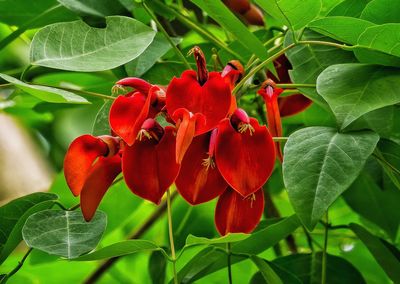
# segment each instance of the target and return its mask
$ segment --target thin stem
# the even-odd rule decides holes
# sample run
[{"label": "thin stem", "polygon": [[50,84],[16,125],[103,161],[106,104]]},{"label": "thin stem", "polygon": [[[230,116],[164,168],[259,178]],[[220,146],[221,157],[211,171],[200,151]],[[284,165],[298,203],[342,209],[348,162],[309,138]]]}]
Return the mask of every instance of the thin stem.
[{"label": "thin stem", "polygon": [[226,249],[227,256],[227,260],[228,276],[228,283],[231,284],[233,283],[232,278],[231,260],[231,254],[232,256],[231,249],[231,244],[229,241],[227,244],[227,251]]},{"label": "thin stem", "polygon": [[287,83],[279,84],[279,83],[275,85],[279,88],[297,88],[306,87],[315,88],[316,86],[316,84],[299,84],[291,83]]},{"label": "thin stem", "polygon": [[173,41],[167,32],[157,18],[157,17],[149,8],[144,1],[142,3],[143,7],[150,16],[154,21],[159,29],[163,34],[174,50],[176,54],[182,61],[188,70],[192,69],[186,58],[179,49]]},{"label": "thin stem", "polygon": [[25,261],[29,255],[32,251],[34,249],[30,248],[29,249],[25,254],[21,260],[22,261],[19,261],[17,266],[11,271],[7,274],[3,280],[4,281],[8,279],[16,273],[21,269]]},{"label": "thin stem", "polygon": [[325,218],[326,220],[324,238],[324,243],[322,259],[322,267],[321,280],[321,284],[326,284],[326,279],[327,261],[327,254],[328,236],[329,227],[328,224],[328,212],[327,210]]},{"label": "thin stem", "polygon": [[[285,35],[283,34],[279,34],[271,38],[262,44],[266,47],[270,44],[273,43],[279,38]],[[246,69],[248,69],[252,64],[256,58],[256,57],[254,53],[250,58],[248,62],[246,64]]]},{"label": "thin stem", "polygon": [[80,203],[79,203],[75,205],[70,207],[70,208],[67,209],[67,211],[73,211],[79,208],[80,207]]},{"label": "thin stem", "polygon": [[24,82],[25,80],[26,75],[28,72],[28,71],[34,66],[30,64],[25,68],[24,69],[20,76],[20,80]]},{"label": "thin stem", "polygon": [[34,84],[37,86],[41,86],[55,88],[61,89],[67,91],[81,93],[81,94],[89,96],[98,98],[111,100],[115,100],[115,97],[110,96],[93,92],[82,90],[75,89],[71,88],[61,87],[57,87],[48,85],[40,84]]},{"label": "thin stem", "polygon": [[67,209],[63,204],[58,201],[56,201],[55,200],[54,205],[56,205],[62,209],[63,210],[68,211],[68,207]]},{"label": "thin stem", "polygon": [[272,137],[273,139],[273,141],[278,142],[284,142],[288,140],[290,138],[288,137]]},{"label": "thin stem", "polygon": [[349,50],[349,51],[354,49],[358,47],[356,46],[349,46],[344,44],[340,44],[331,42],[319,41],[298,41],[297,44],[306,44],[317,45],[321,45],[330,46],[338,48],[345,50]]},{"label": "thin stem", "polygon": [[314,252],[313,240],[310,234],[304,226],[302,227],[304,232],[304,233],[306,237],[307,243],[312,253]]},{"label": "thin stem", "polygon": [[8,83],[3,83],[5,84],[0,84],[0,88],[6,88],[11,86],[14,84]]},{"label": "thin stem", "polygon": [[178,279],[176,269],[176,257],[174,241],[173,232],[172,219],[171,200],[170,189],[168,189],[167,192],[167,209],[168,223],[169,237],[171,252],[171,257],[173,266],[174,282],[176,284],[178,284]]}]

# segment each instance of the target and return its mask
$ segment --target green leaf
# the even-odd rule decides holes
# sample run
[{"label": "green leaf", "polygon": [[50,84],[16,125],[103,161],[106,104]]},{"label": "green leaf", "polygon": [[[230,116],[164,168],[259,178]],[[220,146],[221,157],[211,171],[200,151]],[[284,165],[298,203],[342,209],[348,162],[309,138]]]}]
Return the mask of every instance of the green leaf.
[{"label": "green leaf", "polygon": [[354,52],[358,60],[363,63],[378,64],[390,66],[400,67],[400,46],[397,44],[400,40],[400,24],[386,24],[382,25],[374,26],[368,28],[362,33],[358,39],[358,45],[361,48],[355,49]]},{"label": "green leaf", "polygon": [[171,80],[174,76],[179,77],[184,70],[186,70],[186,66],[182,63],[165,61],[166,62],[161,62],[157,63],[149,70],[142,76],[142,78],[150,82],[157,82],[157,84],[162,85],[168,85]]},{"label": "green leaf", "polygon": [[82,21],[77,21],[65,23],[59,23],[47,26],[42,29],[35,35],[31,44],[30,59],[32,64],[53,68],[76,71],[100,71],[114,68],[126,63],[134,59],[144,52],[147,47],[151,44],[155,35],[155,31],[138,21],[131,18],[118,16],[111,16],[106,18],[107,27],[102,29],[89,26]]},{"label": "green leaf", "polygon": [[361,18],[372,22],[377,24],[394,23],[400,23],[400,1],[396,0],[373,0],[368,3],[363,11],[362,10]]},{"label": "green leaf", "polygon": [[[354,55],[351,51],[346,51],[333,47],[317,45],[302,45],[293,48],[286,52],[286,55],[292,65],[292,69],[289,72],[292,82],[298,84],[315,84],[318,76],[325,68],[333,64],[346,63],[355,61]],[[299,88],[302,94],[308,97],[323,107],[329,109],[324,99],[316,92],[315,88]],[[310,30],[306,29],[301,40],[329,41],[334,42],[332,39],[321,35]],[[288,33],[285,38],[284,45],[287,46],[292,43],[293,39],[290,33]]]},{"label": "green leaf", "polygon": [[251,259],[258,268],[260,271],[266,283],[271,284],[283,284],[283,282],[280,278],[271,267],[267,261],[263,259],[256,256],[251,256]]},{"label": "green leaf", "polygon": [[362,115],[374,110],[400,102],[400,96],[397,91],[400,87],[400,70],[388,67],[360,64],[337,64],[326,68],[319,76],[317,80],[317,91],[328,103],[336,117],[338,123],[343,130],[346,127]]},{"label": "green leaf", "polygon": [[78,14],[83,16],[85,15],[89,15],[97,17],[102,17],[114,15],[123,14],[125,11],[124,7],[118,1],[100,0],[56,0],[70,10]]},{"label": "green leaf", "polygon": [[381,139],[378,145],[379,150],[376,153],[383,168],[385,172],[388,176],[394,185],[400,190],[400,144],[389,140]]},{"label": "green leaf", "polygon": [[256,0],[255,2],[268,13],[270,13],[274,17],[281,20],[290,26],[292,30],[296,30],[300,29],[304,27],[318,16],[321,10],[322,6],[322,2],[319,0]]},{"label": "green leaf", "polygon": [[249,234],[236,233],[232,233],[219,238],[210,239],[202,237],[198,237],[191,235],[188,236],[186,240],[186,244],[187,246],[196,245],[204,245],[217,244],[232,243],[244,240],[250,236]]},{"label": "green leaf", "polygon": [[[400,273],[399,275],[400,267],[400,262],[392,250],[396,248],[394,246],[389,247],[385,242],[372,234],[360,225],[352,223],[350,227],[357,236],[365,245],[388,276],[392,279],[394,283],[400,283]],[[396,253],[399,254],[400,252],[396,249]]]},{"label": "green leaf", "polygon": [[150,256],[149,261],[148,270],[151,280],[153,284],[164,284],[166,276],[167,260],[165,256],[162,252],[158,251],[153,251]]},{"label": "green leaf", "polygon": [[311,231],[328,208],[352,183],[357,177],[364,165],[366,160],[372,153],[380,137],[376,133],[369,131],[364,131],[349,133],[338,133],[336,129],[325,127],[308,127],[297,131],[290,135],[284,149],[283,175],[290,201],[296,213],[304,225]]},{"label": "green leaf", "polygon": [[31,215],[39,211],[50,208],[54,204],[54,200],[58,199],[57,195],[49,193],[40,193],[33,193],[29,195],[21,197],[10,202],[0,208],[0,265],[22,240],[21,230],[27,218]]},{"label": "green leaf", "polygon": [[[303,284],[303,282],[296,276],[289,271],[285,269],[284,269],[277,265],[271,262],[268,262],[268,264],[280,278],[284,284],[285,283],[298,284]],[[268,284],[261,272],[256,272],[253,276],[250,281],[250,284]]]},{"label": "green leaf", "polygon": [[80,211],[44,210],[33,215],[28,218],[22,230],[23,238],[29,247],[41,250],[48,253],[72,259],[90,251],[96,247],[106,227],[107,218],[105,213],[98,211],[90,222],[85,221]]},{"label": "green leaf", "polygon": [[105,247],[86,255],[84,255],[74,259],[76,261],[91,261],[111,258],[135,253],[145,251],[164,251],[158,246],[151,241],[143,240],[128,240],[126,241],[122,241]]},{"label": "green leaf", "polygon": [[190,0],[195,4],[202,10],[208,14],[224,29],[234,35],[237,40],[247,49],[253,53],[262,60],[267,59],[267,50],[254,34],[252,34],[244,24],[237,18],[234,15],[221,1],[209,0]]},{"label": "green leaf", "polygon": [[328,16],[344,16],[358,18],[361,14],[365,7],[368,3],[368,0],[345,0],[336,6],[329,12]]},{"label": "green leaf", "polygon": [[110,109],[114,101],[112,100],[106,100],[99,110],[94,121],[92,128],[92,135],[96,136],[105,135],[109,135],[111,131],[110,125],[109,122],[109,115]]},{"label": "green leaf", "polygon": [[351,44],[356,46],[359,36],[369,27],[374,26],[374,24],[370,22],[356,18],[351,17],[337,16],[330,16],[332,17],[327,17],[313,21],[307,27],[311,29],[326,36],[330,37],[336,40]]},{"label": "green leaf", "polygon": [[[147,49],[138,57],[132,61],[127,63],[125,66],[126,71],[129,76],[138,77],[142,76],[145,72],[149,70],[160,58],[172,48],[170,44],[163,34],[157,33],[153,41]],[[182,40],[178,38],[171,38],[175,44],[180,44],[178,43]]]},{"label": "green leaf", "polygon": [[29,84],[23,82],[13,77],[0,73],[0,78],[1,78],[14,85],[18,88],[44,101],[54,103],[60,103],[83,104],[90,104],[86,99],[71,92],[56,88],[37,85]]},{"label": "green leaf", "polygon": [[[300,278],[303,284],[312,284],[321,283],[322,259],[322,252],[318,252],[315,254],[296,254],[277,258],[271,262],[281,268],[286,270]],[[327,268],[326,283],[333,284],[352,284],[356,283],[359,284],[366,283],[361,274],[352,264],[343,258],[333,255],[327,254]]]}]

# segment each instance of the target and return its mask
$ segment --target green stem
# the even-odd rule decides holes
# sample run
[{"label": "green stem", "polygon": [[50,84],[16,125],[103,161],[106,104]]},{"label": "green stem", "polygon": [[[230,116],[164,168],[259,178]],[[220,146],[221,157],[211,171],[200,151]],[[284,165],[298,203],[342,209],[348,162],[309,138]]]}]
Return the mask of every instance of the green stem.
[{"label": "green stem", "polygon": [[167,209],[168,223],[169,237],[171,252],[171,258],[173,266],[174,282],[174,284],[178,284],[178,279],[176,269],[176,257],[174,241],[173,233],[172,218],[171,202],[171,198],[170,189],[168,189],[167,192]]},{"label": "green stem", "polygon": [[231,244],[229,241],[227,244],[227,251],[226,249],[227,257],[227,261],[228,277],[228,283],[231,284],[233,283],[232,278],[231,260],[231,254],[232,256],[231,249]]},{"label": "green stem", "polygon": [[159,29],[163,34],[174,50],[176,54],[182,61],[188,70],[192,69],[186,58],[179,49],[175,43],[174,43],[169,35],[157,18],[157,17],[149,8],[144,1],[142,3],[143,7],[150,16],[154,21]]},{"label": "green stem", "polygon": [[273,141],[278,142],[284,142],[288,140],[290,138],[288,137],[273,137]]},{"label": "green stem", "polygon": [[327,254],[328,236],[329,227],[328,222],[328,212],[327,210],[325,218],[326,220],[324,236],[324,243],[322,259],[322,267],[321,280],[321,284],[326,284],[326,279],[327,261]]},{"label": "green stem", "polygon": [[87,96],[96,97],[98,98],[111,100],[115,100],[115,97],[110,96],[93,92],[83,90],[79,90],[71,88],[61,87],[57,87],[48,85],[40,84],[36,84],[34,85],[40,86],[56,88],[61,89],[67,91],[80,93]]},{"label": "green stem", "polygon": [[304,87],[315,88],[316,86],[316,84],[297,84],[291,83],[287,83],[285,84],[276,84],[277,87],[282,88],[299,88]]},{"label": "green stem", "polygon": [[317,45],[321,45],[330,46],[338,48],[345,50],[349,50],[350,51],[356,48],[358,46],[349,46],[344,44],[340,44],[331,42],[319,41],[298,41],[297,44],[306,44]]},{"label": "green stem", "polygon": [[8,273],[2,281],[2,284],[4,280],[4,284],[5,283],[7,279],[8,279],[16,273],[21,269],[25,261],[29,255],[32,251],[34,249],[30,248],[29,249],[23,257],[18,263],[18,264],[13,270]]}]

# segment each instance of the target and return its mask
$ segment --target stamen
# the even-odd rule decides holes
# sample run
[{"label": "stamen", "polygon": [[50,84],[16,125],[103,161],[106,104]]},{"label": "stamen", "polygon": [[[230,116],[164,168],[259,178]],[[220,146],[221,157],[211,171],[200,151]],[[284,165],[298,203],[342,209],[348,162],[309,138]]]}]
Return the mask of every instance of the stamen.
[{"label": "stamen", "polygon": [[111,90],[112,94],[116,95],[117,94],[120,92],[126,93],[127,92],[126,88],[122,85],[117,84],[113,86]]},{"label": "stamen", "polygon": [[252,126],[252,125],[248,123],[240,122],[238,126],[238,129],[239,133],[245,133],[248,129],[250,136],[252,136],[255,131],[255,130]]},{"label": "stamen", "polygon": [[250,195],[247,199],[250,199],[251,204],[250,208],[253,208],[253,203],[256,199],[256,197],[254,193],[252,195],[251,193],[251,197]]},{"label": "stamen", "polygon": [[208,171],[211,166],[211,169],[214,169],[215,168],[215,164],[214,159],[210,156],[206,157],[208,158],[203,159],[202,166],[205,166],[207,171]]},{"label": "stamen", "polygon": [[147,130],[143,129],[141,129],[138,133],[136,139],[137,140],[142,141],[144,137],[145,137],[150,140],[153,138],[154,138]]}]

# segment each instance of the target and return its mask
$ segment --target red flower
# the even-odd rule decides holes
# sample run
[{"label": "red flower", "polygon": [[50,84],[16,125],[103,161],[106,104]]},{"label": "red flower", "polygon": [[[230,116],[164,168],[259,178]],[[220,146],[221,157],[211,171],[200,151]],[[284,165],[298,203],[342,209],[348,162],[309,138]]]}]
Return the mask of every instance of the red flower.
[{"label": "red flower", "polygon": [[119,153],[119,139],[111,136],[104,136],[96,137],[89,135],[84,135],[75,139],[71,144],[66,154],[64,162],[64,172],[66,179],[68,185],[75,196],[81,195],[81,207],[84,218],[88,221],[91,220],[101,200],[109,187],[121,171],[121,159]]},{"label": "red flower", "polygon": [[137,135],[137,139],[133,145],[125,147],[122,157],[122,166],[125,182],[132,192],[137,195],[156,204],[160,203],[162,197],[169,187],[175,180],[178,174],[180,168],[175,158],[175,147],[176,141],[173,127],[167,127],[164,129],[153,119],[146,119]]},{"label": "red flower", "polygon": [[245,111],[241,109],[237,109],[230,119],[227,118],[221,121],[218,127],[218,131],[216,143],[215,156],[216,164],[220,172],[229,185],[240,194],[246,198],[263,186],[271,174],[274,166],[275,156],[274,143],[268,129],[264,126],[260,126],[256,119],[248,117]]},{"label": "red flower", "polygon": [[264,196],[262,188],[258,190],[254,193],[247,197],[244,197],[229,187],[219,198],[217,204],[215,212],[215,223],[218,231],[221,235],[225,235],[229,233],[249,233],[253,231],[258,224],[262,216],[264,208]]}]

